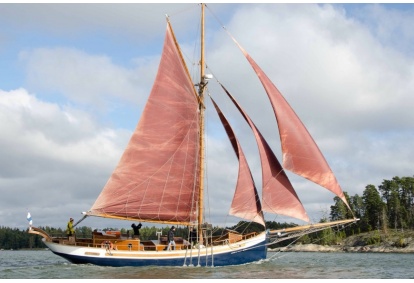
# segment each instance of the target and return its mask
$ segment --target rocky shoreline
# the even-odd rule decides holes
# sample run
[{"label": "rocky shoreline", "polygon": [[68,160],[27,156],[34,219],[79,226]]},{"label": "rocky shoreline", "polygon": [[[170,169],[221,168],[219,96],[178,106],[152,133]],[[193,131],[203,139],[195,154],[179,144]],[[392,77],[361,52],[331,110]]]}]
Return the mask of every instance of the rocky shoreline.
[{"label": "rocky shoreline", "polygon": [[410,230],[404,231],[392,231],[382,232],[374,231],[348,237],[336,245],[301,244],[300,243],[279,248],[269,249],[269,251],[280,252],[357,252],[380,253],[414,253],[414,231]]}]

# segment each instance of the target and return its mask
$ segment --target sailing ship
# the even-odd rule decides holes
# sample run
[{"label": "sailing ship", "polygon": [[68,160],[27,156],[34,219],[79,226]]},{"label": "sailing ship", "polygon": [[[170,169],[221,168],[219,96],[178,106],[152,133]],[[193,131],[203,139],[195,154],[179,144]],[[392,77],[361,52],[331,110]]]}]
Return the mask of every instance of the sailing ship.
[{"label": "sailing ship", "polygon": [[[141,240],[122,235],[119,231],[93,232],[92,238],[66,237],[52,237],[38,227],[29,227],[29,233],[41,235],[44,243],[52,252],[76,264],[89,263],[102,266],[141,266],[150,265],[173,266],[223,266],[249,263],[266,259],[268,246],[283,240],[292,239],[330,227],[355,223],[356,218],[312,224],[285,171],[288,170],[332,192],[352,211],[336,178],[310,134],[283,96],[258,65],[234,38],[230,35],[257,75],[273,108],[280,135],[283,160],[281,165],[267,142],[248,114],[225,87],[219,82],[223,92],[240,112],[256,139],[262,167],[262,188],[260,197],[256,187],[246,157],[231,125],[212,96],[208,94],[217,113],[239,162],[238,175],[233,197],[228,214],[248,222],[254,222],[264,227],[261,232],[240,233],[229,229],[220,235],[212,233],[212,224],[206,223],[204,214],[205,166],[205,112],[207,105],[207,82],[213,77],[206,73],[206,65],[204,57],[204,18],[205,4],[201,4],[201,23],[200,74],[198,83],[193,82],[168,17],[163,48],[157,75],[141,117],[118,164],[92,206],[75,225],[87,217],[98,217],[158,224],[167,224],[197,229],[197,244],[189,243],[185,238],[175,237],[176,249],[166,250],[166,236],[154,235],[155,240]],[[275,230],[266,229],[265,213],[273,213],[305,221],[307,225]]]}]

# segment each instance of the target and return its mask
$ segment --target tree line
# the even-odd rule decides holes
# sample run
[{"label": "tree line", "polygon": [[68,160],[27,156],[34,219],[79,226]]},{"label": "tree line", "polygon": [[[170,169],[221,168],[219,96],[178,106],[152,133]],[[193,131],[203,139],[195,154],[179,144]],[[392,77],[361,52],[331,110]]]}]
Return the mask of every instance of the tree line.
[{"label": "tree line", "polygon": [[[354,218],[353,217],[361,219],[354,224],[350,225],[343,229],[339,229],[335,230],[330,228],[300,240],[307,243],[311,242],[319,244],[334,244],[349,236],[367,232],[376,231],[388,234],[388,230],[401,233],[405,230],[414,230],[414,177],[399,177],[395,176],[390,180],[384,180],[377,188],[371,184],[366,186],[361,196],[357,194],[350,196],[345,192],[344,193],[351,210],[351,212],[338,196],[334,198],[335,204],[330,207],[330,221]],[[382,240],[378,233],[373,238],[371,243],[377,243]]]},{"label": "tree line", "polygon": [[[330,207],[329,219],[321,219],[320,222],[331,221],[354,218],[359,218],[359,221],[343,229],[329,228],[320,232],[303,236],[297,241],[303,243],[334,244],[348,236],[371,231],[375,229],[385,231],[388,229],[414,229],[414,177],[395,177],[390,180],[385,180],[377,188],[373,185],[367,185],[361,196],[357,194],[353,196],[349,196],[345,191],[344,193],[352,212],[346,206],[339,197],[334,197],[334,205]],[[45,248],[40,236],[28,233],[27,229],[23,230],[15,229],[7,227],[0,227],[0,249],[26,249]],[[226,229],[234,230],[238,232],[259,232],[263,230],[262,226],[256,223],[252,223],[240,221],[237,225],[225,228],[217,227],[213,227],[213,235],[219,235]],[[140,232],[142,240],[153,239],[160,230],[162,235],[166,235],[170,227],[159,228],[146,226],[141,228]],[[271,221],[266,221],[266,229],[278,229],[297,226],[296,224],[290,223],[282,223]],[[38,227],[52,236],[65,236],[66,232],[64,229],[48,227]],[[76,227],[76,236],[82,238],[91,237],[93,230],[89,227]],[[176,232],[176,236],[186,238],[188,237],[188,231],[187,227],[177,227]],[[132,233],[132,231],[124,228],[120,229],[122,234]],[[119,230],[111,228],[106,228],[102,231],[113,230]]]},{"label": "tree line", "polygon": [[[354,227],[359,232],[368,232],[376,229],[380,229],[385,231],[390,228],[393,229],[414,229],[414,177],[395,177],[390,180],[385,180],[377,188],[373,185],[367,185],[361,197],[357,194],[353,196],[349,196],[345,193],[346,198],[356,218],[360,219]],[[352,213],[348,210],[343,202],[338,197],[334,197],[335,205],[331,206],[330,218],[333,220],[347,219],[353,217]]]}]

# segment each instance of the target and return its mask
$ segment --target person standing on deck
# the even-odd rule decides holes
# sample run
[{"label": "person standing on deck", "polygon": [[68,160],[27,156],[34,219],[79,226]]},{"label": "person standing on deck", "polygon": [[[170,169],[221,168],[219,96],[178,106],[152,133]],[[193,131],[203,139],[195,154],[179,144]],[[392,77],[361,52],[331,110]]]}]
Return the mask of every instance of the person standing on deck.
[{"label": "person standing on deck", "polygon": [[192,246],[196,244],[197,240],[197,232],[195,228],[193,227],[190,232],[190,237],[189,235],[190,241],[190,242]]},{"label": "person standing on deck", "polygon": [[140,222],[137,226],[134,222],[131,226],[132,227],[134,232],[133,237],[134,238],[139,238],[140,233],[139,231],[142,226],[142,225]]},{"label": "person standing on deck", "polygon": [[175,244],[176,246],[174,239],[175,226],[172,226],[168,233],[168,239],[167,237],[168,243],[167,250],[171,250],[171,246],[173,246],[175,251]]},{"label": "person standing on deck", "polygon": [[67,228],[66,232],[68,237],[73,236],[75,233],[75,229],[73,227],[73,223],[74,219],[72,218],[70,218],[69,222],[67,224]]}]

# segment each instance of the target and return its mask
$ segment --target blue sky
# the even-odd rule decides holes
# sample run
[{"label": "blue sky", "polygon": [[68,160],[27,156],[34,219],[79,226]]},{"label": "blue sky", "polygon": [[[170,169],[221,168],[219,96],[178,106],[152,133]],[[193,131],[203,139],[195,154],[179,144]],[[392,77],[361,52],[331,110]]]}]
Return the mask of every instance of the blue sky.
[{"label": "blue sky", "polygon": [[[193,3],[171,4],[4,4],[0,5],[0,137],[0,225],[21,228],[27,225],[25,218],[27,210],[31,211],[35,226],[63,227],[69,217],[79,218],[81,212],[90,208],[119,159],[136,124],[155,77],[166,26],[165,14],[169,15],[185,54],[190,59],[193,53],[198,5]],[[240,102],[270,143],[276,154],[280,158],[276,124],[263,90],[243,57],[216,20],[221,22],[267,73],[305,124],[325,155],[345,192],[361,195],[367,184],[377,185],[395,176],[413,176],[414,92],[413,74],[414,54],[413,5],[367,4],[211,4],[207,12],[208,38],[207,63],[214,74]],[[230,201],[237,165],[229,143],[218,139],[225,133],[215,133],[217,118],[212,117],[212,123],[208,124],[209,166],[218,169],[210,183],[212,192],[217,189],[220,195],[211,200],[212,223],[223,224],[222,214],[226,215],[228,210],[225,201]],[[312,219],[316,221],[328,211],[334,196],[294,176],[289,175]],[[237,123],[234,117],[236,133],[242,142],[255,178],[259,179],[261,173],[255,145],[249,128]],[[95,222],[87,220],[86,225],[98,228],[102,226],[129,227],[131,223],[116,224],[99,219]],[[231,111],[230,103],[218,100],[223,111]],[[267,220],[285,221],[276,217]]]}]

